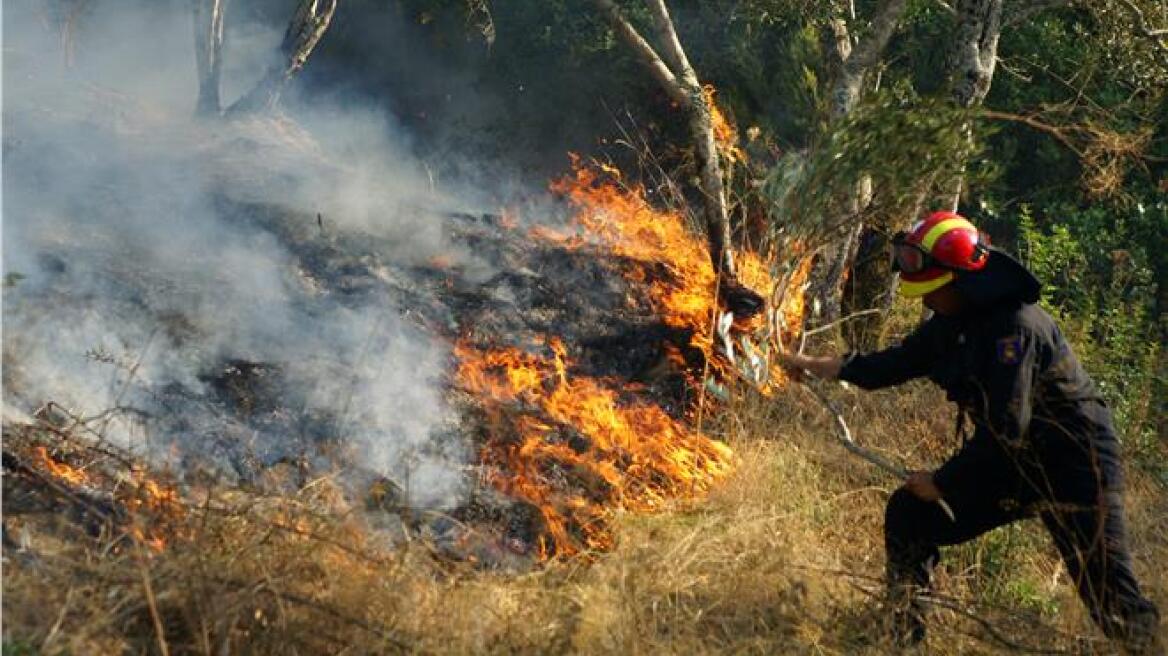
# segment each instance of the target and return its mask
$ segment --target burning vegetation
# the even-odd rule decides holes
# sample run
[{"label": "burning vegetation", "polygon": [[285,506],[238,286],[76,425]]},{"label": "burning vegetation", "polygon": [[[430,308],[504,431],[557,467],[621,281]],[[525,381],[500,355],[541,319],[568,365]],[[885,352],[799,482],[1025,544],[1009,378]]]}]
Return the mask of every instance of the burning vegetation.
[{"label": "burning vegetation", "polygon": [[[639,186],[625,186],[615,168],[575,163],[574,172],[550,185],[570,208],[571,220],[562,228],[522,227],[525,217],[452,215],[445,218],[452,238],[476,249],[503,273],[482,284],[471,284],[457,261],[434,257],[413,272],[427,283],[421,295],[412,289],[417,321],[454,341],[451,386],[463,409],[460,431],[478,453],[470,502],[453,511],[457,524],[435,523],[409,511],[418,492],[407,479],[361,474],[360,454],[341,450],[311,466],[312,454],[269,457],[242,451],[255,484],[264,485],[266,471],[284,462],[299,462],[299,480],[350,470],[342,495],[377,512],[402,513],[409,530],[427,532],[446,556],[493,563],[517,556],[539,561],[607,550],[615,543],[610,524],[614,513],[654,511],[698,500],[735,466],[731,449],[696,425],[727,387],[742,379],[765,392],[783,379],[764,357],[768,339],[784,326],[799,324],[801,271],[784,279],[796,291],[780,295],[779,311],[766,310],[755,300],[737,306],[714,271],[703,239],[687,229],[682,213],[652,206]],[[156,551],[181,532],[174,529],[192,484],[161,483],[125,453],[116,474],[50,455],[56,443],[33,440],[20,452],[4,447],[15,467],[73,495],[102,491],[104,531],[118,531]],[[293,410],[280,395],[279,364],[234,362],[204,378],[222,409],[266,430],[289,426]],[[334,258],[292,234],[282,235],[302,258],[301,273],[325,285],[334,283]],[[767,265],[755,254],[746,254],[739,265],[743,283],[769,293],[776,287]],[[191,469],[203,456],[173,442],[169,459]],[[37,429],[25,435],[70,435]]]},{"label": "burning vegetation", "polygon": [[[655,377],[671,372],[682,384],[665,402],[646,385],[611,374],[583,374],[569,354],[569,346],[560,334],[534,333],[524,347],[476,347],[464,339],[456,349],[458,385],[481,400],[487,429],[482,455],[484,478],[503,493],[532,505],[538,512],[538,521],[528,529],[540,559],[611,548],[609,518],[617,510],[650,511],[697,498],[733,468],[731,449],[688,424],[705,400],[704,385],[717,387],[736,375],[735,353],[762,324],[800,325],[801,293],[791,293],[777,314],[756,305],[726,309],[734,300],[718,296],[727,289],[715,273],[704,241],[688,230],[681,212],[652,207],[640,186],[623,187],[619,170],[598,163],[587,167],[574,158],[574,172],[552,183],[551,190],[567,200],[574,212],[569,226],[559,229],[532,227],[529,235],[551,248],[615,263],[628,286],[627,293],[642,297],[670,336],[647,346],[659,349]],[[769,291],[775,287],[767,266],[757,254],[747,253],[740,267],[749,286]],[[755,371],[749,379],[763,390],[782,378],[756,348],[742,354],[767,372]],[[787,283],[801,285],[798,276]]]},{"label": "burning vegetation", "polygon": [[125,454],[86,437],[80,427],[61,428],[43,419],[35,424],[5,427],[4,462],[4,483],[5,509],[4,539],[6,547],[15,544],[14,533],[28,533],[18,529],[26,524],[28,515],[48,511],[58,512],[94,540],[106,544],[109,549],[122,550],[128,547],[144,547],[151,553],[160,553],[170,540],[183,537],[180,527],[186,516],[177,482],[150,472]]}]

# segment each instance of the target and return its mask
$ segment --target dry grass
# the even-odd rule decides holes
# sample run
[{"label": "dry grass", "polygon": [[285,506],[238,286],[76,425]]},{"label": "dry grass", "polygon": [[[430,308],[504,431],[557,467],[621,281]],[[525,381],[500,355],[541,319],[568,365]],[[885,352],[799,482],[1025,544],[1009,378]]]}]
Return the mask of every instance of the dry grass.
[{"label": "dry grass", "polygon": [[[741,399],[710,429],[733,444],[741,461],[735,474],[701,504],[652,515],[620,517],[616,549],[593,560],[577,559],[526,573],[483,571],[435,558],[421,538],[398,548],[378,544],[360,515],[346,515],[326,481],[292,496],[268,498],[223,490],[186,515],[187,539],[176,539],[159,555],[123,545],[115,549],[80,536],[69,522],[50,515],[21,517],[33,547],[28,553],[7,549],[4,571],[4,653],[314,654],[319,653],[772,653],[888,654],[876,591],[883,565],[881,534],[883,501],[895,484],[829,441],[827,420],[809,398],[794,390],[775,401]],[[948,552],[939,583],[946,598],[986,619],[1007,639],[1027,646],[1059,649],[1095,641],[1097,634],[1079,605],[1040,526],[1035,522],[995,532]],[[939,462],[951,447],[949,415],[939,394],[920,385],[899,393],[843,393],[859,438],[919,466]],[[1153,598],[1168,607],[1168,535],[1161,520],[1168,512],[1165,490],[1137,472],[1131,478],[1128,504],[1137,569]],[[930,631],[929,652],[959,654],[1011,651],[974,621],[952,610],[938,608]]]}]

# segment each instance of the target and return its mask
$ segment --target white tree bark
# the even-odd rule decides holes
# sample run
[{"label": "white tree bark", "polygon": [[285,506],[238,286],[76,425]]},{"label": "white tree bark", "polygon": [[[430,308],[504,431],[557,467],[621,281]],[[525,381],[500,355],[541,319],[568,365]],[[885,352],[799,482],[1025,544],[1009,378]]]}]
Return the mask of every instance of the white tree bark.
[{"label": "white tree bark", "polygon": [[[828,26],[825,40],[835,75],[832,91],[831,119],[837,121],[847,116],[860,100],[866,78],[879,62],[905,10],[906,0],[886,0],[875,11],[868,34],[854,45],[846,20],[840,18],[832,21]],[[871,181],[866,177],[857,181],[854,192],[836,202],[829,212],[842,212],[855,219],[841,228],[838,239],[826,247],[817,262],[812,277],[812,285],[808,291],[812,311],[807,317],[810,324],[824,324],[836,321],[841,313],[840,296],[843,279],[854,256],[863,227],[861,212],[871,199]]]},{"label": "white tree bark", "polygon": [[987,95],[991,85],[996,65],[998,44],[1000,35],[1003,0],[959,0],[957,6],[956,25],[954,33],[953,48],[951,52],[952,92],[955,102],[964,107],[971,107],[980,104]]},{"label": "white tree bark", "polygon": [[330,25],[339,0],[301,0],[286,32],[280,49],[281,61],[270,67],[259,83],[229,108],[228,114],[236,114],[270,110],[275,107],[286,84],[302,68]]},{"label": "white tree bark", "polygon": [[685,111],[695,150],[702,201],[702,211],[713,264],[720,273],[733,280],[735,270],[731,244],[731,235],[723,171],[713,127],[711,110],[703,94],[701,84],[682,47],[664,0],[646,0],[653,17],[654,36],[664,54],[660,54],[634,27],[613,0],[592,0],[593,4],[605,18],[620,39],[632,49],[669,96]]},{"label": "white tree bark", "polygon": [[841,20],[833,21],[833,27],[837,47],[835,55],[841,63],[840,72],[833,94],[833,119],[847,115],[859,100],[865,77],[879,62],[905,10],[906,0],[886,0],[878,9],[872,20],[869,34],[852,49],[846,23]]},{"label": "white tree bark", "polygon": [[199,89],[196,111],[197,116],[219,115],[220,109],[220,82],[222,66],[222,55],[224,35],[224,15],[226,7],[226,0],[192,0],[194,37]]},{"label": "white tree bark", "polygon": [[[952,50],[949,54],[951,93],[955,103],[966,108],[978,106],[983,102],[990,89],[996,67],[998,44],[1001,32],[1003,0],[958,0]],[[957,211],[962,191],[964,176],[959,174],[954,179],[942,182],[942,192],[936,204],[938,209],[942,208]],[[973,140],[972,125],[965,125],[967,138]]]}]

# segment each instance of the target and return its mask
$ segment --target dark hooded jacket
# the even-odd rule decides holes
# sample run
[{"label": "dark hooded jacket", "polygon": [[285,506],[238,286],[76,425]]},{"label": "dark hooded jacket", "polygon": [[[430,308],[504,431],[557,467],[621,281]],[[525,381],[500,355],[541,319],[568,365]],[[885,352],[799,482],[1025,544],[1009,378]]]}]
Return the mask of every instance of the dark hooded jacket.
[{"label": "dark hooded jacket", "polygon": [[[869,390],[895,385],[923,376],[940,386],[974,427],[961,449],[934,474],[934,481],[943,494],[972,491],[1025,501],[1049,500],[1073,503],[1093,503],[1102,491],[1120,488],[1122,481],[1118,449],[1110,414],[1098,391],[1048,313],[1037,305],[1040,284],[1024,266],[995,248],[982,272],[959,274],[954,283],[970,308],[960,316],[933,316],[895,347],[874,353],[848,356],[839,378]],[[969,477],[978,477],[979,486],[953,484],[959,479],[968,484]]]}]

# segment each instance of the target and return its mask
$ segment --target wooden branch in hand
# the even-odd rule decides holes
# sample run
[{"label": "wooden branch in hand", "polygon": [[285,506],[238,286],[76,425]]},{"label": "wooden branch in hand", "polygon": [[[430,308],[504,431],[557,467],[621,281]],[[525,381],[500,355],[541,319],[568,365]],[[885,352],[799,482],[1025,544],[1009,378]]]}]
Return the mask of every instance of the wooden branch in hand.
[{"label": "wooden branch in hand", "polygon": [[[903,480],[909,476],[909,470],[903,466],[890,460],[877,452],[865,448],[856,443],[840,409],[836,405],[824,392],[811,383],[804,381],[800,381],[801,385],[811,393],[828,411],[833,417],[836,430],[837,441],[849,451],[881,469]],[[943,498],[936,502],[952,521],[956,521],[955,513]]]}]

